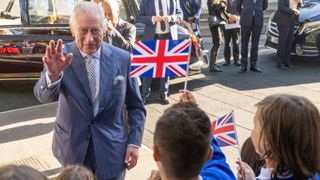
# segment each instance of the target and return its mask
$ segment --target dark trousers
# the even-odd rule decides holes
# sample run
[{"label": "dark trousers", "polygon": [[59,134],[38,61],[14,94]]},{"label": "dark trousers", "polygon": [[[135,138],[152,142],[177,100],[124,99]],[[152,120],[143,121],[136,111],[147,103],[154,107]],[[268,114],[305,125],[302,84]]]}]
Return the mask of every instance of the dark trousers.
[{"label": "dark trousers", "polygon": [[232,40],[233,57],[234,61],[238,61],[239,59],[239,41],[240,29],[238,28],[236,29],[232,29],[224,30],[224,36],[225,42],[224,55],[225,61],[229,62],[231,58],[230,45],[230,41]]},{"label": "dark trousers", "polygon": [[218,56],[219,49],[221,45],[222,41],[222,33],[221,26],[214,26],[210,27],[210,30],[212,38],[212,43],[213,45],[210,52],[210,55],[209,60],[210,58],[209,66],[211,67],[215,66],[216,61]]},{"label": "dark trousers", "polygon": [[241,62],[243,64],[247,64],[248,62],[248,46],[250,37],[251,35],[251,46],[250,59],[250,63],[251,65],[255,65],[257,61],[258,57],[258,47],[261,33],[262,27],[263,26],[256,26],[254,23],[250,26],[242,26],[241,29],[241,57],[242,55]]},{"label": "dark trousers", "polygon": [[294,28],[294,18],[288,25],[284,25],[278,26],[279,35],[278,40],[277,54],[278,58],[278,65],[286,65],[290,64],[290,58],[291,58],[290,54],[293,42]]},{"label": "dark trousers", "polygon": [[[151,91],[152,79],[154,78],[143,78],[142,81],[142,96],[148,97],[150,95]],[[166,78],[160,78],[160,84],[159,91],[160,95],[167,95],[169,91],[169,77],[164,77]],[[160,35],[155,35],[154,39],[172,39],[171,35],[169,32],[168,34]]]}]

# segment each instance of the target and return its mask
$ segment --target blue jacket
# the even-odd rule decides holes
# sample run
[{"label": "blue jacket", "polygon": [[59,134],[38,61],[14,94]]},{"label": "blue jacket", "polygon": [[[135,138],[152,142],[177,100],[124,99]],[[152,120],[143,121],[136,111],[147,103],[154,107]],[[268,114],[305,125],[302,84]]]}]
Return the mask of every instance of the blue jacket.
[{"label": "blue jacket", "polygon": [[224,154],[221,150],[216,141],[215,138],[212,138],[212,144],[213,150],[214,152],[212,157],[204,166],[200,173],[200,177],[201,176],[203,180],[234,180],[236,179],[234,175],[226,161],[225,155]]},{"label": "blue jacket", "polygon": [[202,8],[202,0],[180,0],[180,6],[182,10],[183,14],[183,18],[186,22],[189,17],[195,17],[196,20],[199,26],[200,20],[200,16]]}]

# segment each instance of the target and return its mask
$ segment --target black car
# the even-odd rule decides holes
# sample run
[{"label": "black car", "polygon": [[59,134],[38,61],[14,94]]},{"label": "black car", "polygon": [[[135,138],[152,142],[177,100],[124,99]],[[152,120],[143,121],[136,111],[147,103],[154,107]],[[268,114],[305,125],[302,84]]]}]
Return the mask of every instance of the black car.
[{"label": "black car", "polygon": [[[61,39],[66,43],[72,41],[73,37],[71,35],[69,25],[69,17],[76,3],[80,2],[82,0],[1,0],[0,3],[0,80],[13,79],[34,79],[38,78],[42,69],[42,56],[44,55],[45,49],[51,39],[56,40]],[[133,0],[121,0],[126,10],[120,15],[129,21],[134,23],[139,9],[138,7],[139,1]],[[194,43],[190,61],[198,65],[202,57],[200,48],[196,48]],[[136,24],[137,28],[137,40],[141,39],[145,27],[141,24]],[[183,33],[179,33],[179,39],[185,39],[190,37],[189,34]],[[181,27],[184,32],[187,29]]]},{"label": "black car", "polygon": [[[295,31],[294,36],[293,47],[291,53],[298,56],[315,57],[320,57],[320,0],[305,0],[302,5],[300,9],[300,15],[298,21],[295,26]],[[278,38],[279,34],[278,33],[277,24],[273,20],[273,13],[269,19],[267,30],[267,35],[266,46],[277,50]]]}]

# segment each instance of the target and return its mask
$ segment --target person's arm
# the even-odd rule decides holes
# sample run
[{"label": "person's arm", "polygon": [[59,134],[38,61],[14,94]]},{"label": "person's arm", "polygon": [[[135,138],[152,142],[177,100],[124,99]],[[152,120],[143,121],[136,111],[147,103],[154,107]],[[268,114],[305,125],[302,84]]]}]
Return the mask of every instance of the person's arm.
[{"label": "person's arm", "polygon": [[242,9],[243,0],[237,0],[236,2],[236,6],[237,12],[240,16],[241,15]]},{"label": "person's arm", "polygon": [[73,54],[69,53],[65,55],[63,52],[62,46],[63,42],[59,39],[56,46],[55,47],[55,43],[52,39],[49,43],[49,45],[46,49],[46,52],[43,58],[44,68],[40,78],[37,82],[34,88],[34,94],[35,96],[40,102],[45,103],[52,102],[58,100],[59,95],[60,91],[61,79],[63,75],[63,71],[71,62]]},{"label": "person's arm", "polygon": [[178,22],[183,19],[183,13],[180,7],[180,2],[179,0],[175,0],[176,5],[175,12],[172,16],[171,14],[171,20],[172,18],[171,22]]},{"label": "person's arm", "polygon": [[285,1],[283,0],[279,0],[278,3],[278,11],[282,13],[288,14],[289,15],[293,15],[294,13],[294,12],[288,5],[288,8],[285,4]]},{"label": "person's arm", "polygon": [[153,21],[153,16],[149,15],[146,15],[146,9],[147,11],[146,2],[150,0],[142,0],[140,3],[140,8],[138,16],[137,21],[138,22],[148,25],[154,25],[155,23]]},{"label": "person's arm", "polygon": [[[110,36],[112,40],[116,47],[118,47],[125,50],[129,52],[132,52],[133,48],[133,45],[135,41],[136,33],[136,27],[132,25],[127,24],[126,26],[129,28],[125,29],[123,33],[122,34],[116,29],[112,27],[110,31],[108,32],[108,36]],[[123,36],[124,35],[126,36]]]},{"label": "person's arm", "polygon": [[211,145],[213,149],[213,155],[211,159],[207,162],[206,162],[201,171],[200,174],[203,180],[213,180],[211,179],[219,180],[223,180],[227,179],[230,180],[234,180],[236,179],[234,175],[226,161],[225,155],[224,154],[221,150],[216,141],[214,137],[212,137],[212,141]]},{"label": "person's arm", "polygon": [[[268,7],[268,0],[264,0],[263,3],[263,11],[265,11]],[[282,0],[282,1],[283,1],[284,0]]]},{"label": "person's arm", "polygon": [[195,6],[197,7],[196,8],[195,11],[194,16],[197,21],[200,20],[200,16],[202,8],[202,0],[200,0],[199,4]]},{"label": "person's arm", "polygon": [[[128,111],[128,117],[129,129],[130,129],[128,137],[128,143],[126,144],[133,144],[140,147],[142,142],[142,138],[144,130],[145,119],[146,115],[146,111],[142,102],[138,85],[136,81],[136,78],[133,78],[129,77],[131,63],[131,59],[129,62],[128,60],[128,73],[127,86],[125,102],[127,111]],[[131,58],[130,55],[128,53],[128,58],[132,59]]]}]

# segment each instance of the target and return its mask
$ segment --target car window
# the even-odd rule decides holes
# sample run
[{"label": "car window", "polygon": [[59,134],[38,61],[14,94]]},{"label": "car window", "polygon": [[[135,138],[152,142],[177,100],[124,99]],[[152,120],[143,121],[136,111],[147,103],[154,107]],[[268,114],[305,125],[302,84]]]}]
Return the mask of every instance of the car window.
[{"label": "car window", "polygon": [[68,24],[69,18],[72,11],[74,7],[78,2],[78,0],[28,0],[29,2],[29,16],[30,24]]},{"label": "car window", "polygon": [[10,0],[1,0],[0,3],[0,24],[1,26],[6,25],[20,25],[21,23],[20,9],[19,2],[18,0],[14,1]]}]

